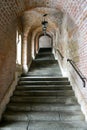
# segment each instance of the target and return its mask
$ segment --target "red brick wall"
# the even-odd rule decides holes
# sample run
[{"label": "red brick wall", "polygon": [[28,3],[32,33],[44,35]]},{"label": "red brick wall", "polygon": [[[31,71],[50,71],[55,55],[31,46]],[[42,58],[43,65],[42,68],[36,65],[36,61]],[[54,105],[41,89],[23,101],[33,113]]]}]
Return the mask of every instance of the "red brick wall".
[{"label": "red brick wall", "polygon": [[[69,16],[65,15],[63,19],[63,23],[61,29],[61,35],[58,31],[57,34],[58,35],[57,42],[57,46],[64,57],[63,61],[58,55],[58,59],[61,65],[62,71],[64,75],[64,76],[68,76],[72,86],[75,92],[75,94],[78,100],[81,105],[82,108],[85,114],[86,110],[87,102],[87,80],[86,81],[85,88],[83,87],[83,83],[81,79],[73,68],[71,64],[68,62],[67,61],[68,58],[74,61],[79,69],[82,73],[82,77],[83,75],[87,78],[87,57],[86,59],[87,53],[87,47],[86,42],[84,42],[86,38],[85,35],[86,37],[86,26],[85,24],[82,28],[82,31],[80,31],[80,26],[76,25],[75,23]],[[84,23],[84,21],[81,22]]]},{"label": "red brick wall", "polygon": [[[16,42],[15,39],[16,41],[15,36],[16,38],[15,33],[15,27],[14,29],[13,27],[14,31],[13,33],[12,31],[10,35],[5,35],[6,33],[1,37],[1,34],[0,37],[3,39],[1,40],[0,41],[0,60],[1,58],[0,63],[0,102],[6,92],[9,86],[12,82],[14,78],[15,74],[16,62],[16,51],[15,47],[16,49],[15,45],[16,47],[15,42]],[[10,32],[8,29],[9,33],[10,33]]]},{"label": "red brick wall", "polygon": [[86,46],[87,42],[87,1],[85,0],[73,0],[65,1],[67,0],[62,0],[60,4],[60,7],[68,13],[72,19],[73,19],[75,24],[77,25],[79,34],[78,37],[79,54],[79,60],[78,65],[81,70],[86,77],[87,77],[87,58],[85,58],[87,55],[87,44]]},{"label": "red brick wall", "polygon": [[17,5],[17,3],[15,3],[15,0],[1,0],[0,3],[0,103],[6,93],[7,90],[10,85],[14,79],[16,67],[16,33],[17,19],[17,15],[23,8],[23,2],[22,4],[20,0],[19,3],[20,1],[20,6]]}]

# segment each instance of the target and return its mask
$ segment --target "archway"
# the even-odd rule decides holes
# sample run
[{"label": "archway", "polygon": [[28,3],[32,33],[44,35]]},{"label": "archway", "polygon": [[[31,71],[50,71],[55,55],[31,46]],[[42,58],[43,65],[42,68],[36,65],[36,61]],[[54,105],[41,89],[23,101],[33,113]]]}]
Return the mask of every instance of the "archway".
[{"label": "archway", "polygon": [[43,36],[45,35],[41,35],[39,38],[39,42],[38,40],[39,44],[38,42],[39,46],[39,50],[41,48],[52,48],[52,43],[53,45],[52,40],[52,39],[49,35]]}]

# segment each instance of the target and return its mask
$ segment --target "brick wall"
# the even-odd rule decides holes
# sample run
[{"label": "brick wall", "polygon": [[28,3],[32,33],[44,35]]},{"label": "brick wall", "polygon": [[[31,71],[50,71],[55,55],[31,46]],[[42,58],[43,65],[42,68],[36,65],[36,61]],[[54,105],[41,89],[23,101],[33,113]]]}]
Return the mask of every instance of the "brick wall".
[{"label": "brick wall", "polygon": [[85,0],[73,0],[75,1],[71,0],[67,0],[69,1],[62,0],[60,5],[62,9],[66,11],[67,14],[69,14],[69,16],[73,19],[74,23],[78,26],[75,28],[78,28],[78,33],[79,31],[78,37],[78,41],[79,51],[78,49],[79,56],[79,60],[78,65],[81,70],[86,77],[87,77],[87,66],[86,68],[87,64],[87,58],[85,58],[87,54],[87,44],[86,46],[87,42],[87,1]]},{"label": "brick wall", "polygon": [[17,18],[17,13],[22,10],[23,6],[22,2],[21,4],[22,5],[18,7],[17,3],[15,3],[15,0],[10,1],[8,0],[1,0],[0,3],[0,103],[1,101],[6,93],[6,92],[13,81],[15,77],[16,63],[16,34]]},{"label": "brick wall", "polygon": [[[85,30],[86,26],[84,27],[83,25],[82,30],[82,32],[80,32],[79,26],[76,24],[75,23],[68,15],[64,15],[63,20],[63,22],[61,28],[61,33],[57,32],[58,37],[57,40],[57,49],[58,47],[60,51],[64,57],[64,59],[61,59],[58,53],[58,59],[60,63],[60,65],[62,69],[63,74],[64,76],[68,76],[74,91],[79,103],[81,104],[81,106],[82,110],[85,115],[87,121],[87,80],[84,81],[86,81],[86,85],[84,89],[83,84],[83,83],[81,79],[70,64],[67,60],[68,58],[74,61],[77,66],[82,73],[82,77],[84,75],[87,79],[87,57],[86,59],[87,53],[87,46],[85,42],[83,41],[87,38],[83,36],[86,36],[86,32]],[[83,21],[82,22],[83,24]]]},{"label": "brick wall", "polygon": [[3,39],[0,39],[0,60],[1,58],[0,63],[0,102],[6,92],[9,86],[12,82],[14,78],[15,74],[15,70],[16,66],[15,67],[16,63],[16,51],[15,47],[16,49],[15,41],[16,43],[15,39],[16,41],[15,36],[16,38],[15,34],[15,28],[12,29],[14,29],[14,32],[12,32],[11,31],[11,35],[5,35],[6,33],[2,35],[4,36],[0,35],[0,37]]}]

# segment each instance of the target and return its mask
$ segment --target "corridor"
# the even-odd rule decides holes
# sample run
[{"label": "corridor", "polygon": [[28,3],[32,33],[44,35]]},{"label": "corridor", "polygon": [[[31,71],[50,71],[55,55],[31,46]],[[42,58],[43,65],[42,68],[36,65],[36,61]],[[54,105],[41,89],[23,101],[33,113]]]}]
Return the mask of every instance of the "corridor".
[{"label": "corridor", "polygon": [[87,130],[87,0],[0,0],[0,130]]},{"label": "corridor", "polygon": [[51,49],[47,48],[47,49],[42,48],[36,56],[36,58],[32,61],[29,72],[26,74],[22,74],[22,75],[19,80],[18,84],[8,105],[7,104],[7,108],[2,117],[2,121],[0,126],[0,130],[51,130],[87,130],[87,125],[85,122],[85,118],[81,111],[80,105],[78,104],[71,86],[69,81],[67,77],[63,77],[58,63],[55,59],[53,54],[52,53]]}]

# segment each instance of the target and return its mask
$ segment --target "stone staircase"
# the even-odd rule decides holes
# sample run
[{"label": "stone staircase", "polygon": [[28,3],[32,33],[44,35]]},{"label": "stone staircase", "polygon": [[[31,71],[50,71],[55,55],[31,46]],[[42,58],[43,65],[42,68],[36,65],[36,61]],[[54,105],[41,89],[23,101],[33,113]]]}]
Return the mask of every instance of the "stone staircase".
[{"label": "stone staircase", "polygon": [[37,55],[35,60],[32,63],[28,74],[24,75],[21,76],[15,91],[10,101],[4,114],[3,113],[2,121],[0,126],[0,130],[87,130],[87,125],[85,121],[84,116],[81,111],[79,104],[78,104],[71,86],[69,81],[67,77],[62,77],[61,71],[57,62],[54,58],[53,54],[52,54],[48,48],[46,52],[40,50],[39,54]]}]

